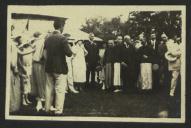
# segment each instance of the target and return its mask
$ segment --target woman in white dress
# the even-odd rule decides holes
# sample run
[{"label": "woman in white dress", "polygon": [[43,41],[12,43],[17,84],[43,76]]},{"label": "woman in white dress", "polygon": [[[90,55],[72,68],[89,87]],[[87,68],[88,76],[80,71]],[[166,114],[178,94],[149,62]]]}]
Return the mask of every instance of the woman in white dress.
[{"label": "woman in white dress", "polygon": [[83,42],[81,41],[83,40],[78,40],[72,48],[73,53],[74,55],[72,60],[73,72],[73,77],[74,83],[78,91],[79,89],[79,91],[83,90],[84,84],[86,81],[86,66],[85,57],[88,53],[84,46]]}]

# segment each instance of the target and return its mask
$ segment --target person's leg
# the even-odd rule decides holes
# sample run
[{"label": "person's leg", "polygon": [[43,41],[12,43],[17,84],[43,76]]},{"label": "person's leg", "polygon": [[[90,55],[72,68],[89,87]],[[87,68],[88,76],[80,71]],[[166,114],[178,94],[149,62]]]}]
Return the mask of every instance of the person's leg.
[{"label": "person's leg", "polygon": [[41,99],[42,100],[46,99],[45,98],[45,91],[46,81],[46,77],[45,72],[44,65],[40,64],[39,67],[39,73],[40,77],[38,77],[39,85],[39,89],[38,87],[39,92],[39,96]]},{"label": "person's leg", "polygon": [[37,91],[37,105],[36,107],[37,111],[43,108],[42,101],[46,100],[45,99],[45,72],[43,68],[44,68],[42,64],[37,64],[39,63],[35,64],[34,62],[34,76],[36,81]]},{"label": "person's leg", "polygon": [[54,73],[55,81],[55,107],[57,110],[56,109],[55,114],[62,114],[63,112],[65,97],[65,89],[67,85],[67,76],[63,74],[58,74]]},{"label": "person's leg", "polygon": [[148,78],[147,76],[148,80],[148,86],[149,84],[148,89],[149,90],[151,91],[153,88],[153,75],[152,68],[152,64],[148,64],[147,69],[147,74]]},{"label": "person's leg", "polygon": [[135,74],[134,76],[135,72],[132,68],[133,67],[129,67],[127,71],[126,80],[127,78],[127,89],[132,92],[133,91],[135,90],[135,84],[136,80],[135,79]]},{"label": "person's leg", "polygon": [[90,69],[89,66],[87,66],[86,75],[86,81],[87,87],[89,84],[90,73]]},{"label": "person's leg", "polygon": [[[67,76],[67,84],[66,89],[69,90],[71,91],[69,92],[75,93],[79,93],[77,92],[79,91],[75,90],[74,85],[73,78],[72,74],[68,73]],[[66,92],[67,92],[67,91],[66,90]]]},{"label": "person's leg", "polygon": [[22,105],[27,105],[32,103],[28,100],[28,95],[31,91],[30,76],[22,74],[21,80],[22,79],[23,90],[22,101]]},{"label": "person's leg", "polygon": [[46,73],[46,80],[45,95],[45,111],[48,112],[49,112],[53,102],[54,92],[54,80],[52,74]]},{"label": "person's leg", "polygon": [[22,74],[21,78],[22,90],[23,91],[22,96],[22,105],[28,105],[27,101],[26,100],[26,95],[28,95],[27,84],[27,78],[25,77],[28,77]]},{"label": "person's leg", "polygon": [[147,72],[147,65],[145,63],[141,63],[140,66],[140,89],[142,90],[146,90],[148,86]]},{"label": "person's leg", "polygon": [[128,77],[129,75],[127,67],[125,67],[123,66],[121,70],[121,74],[122,82],[123,83],[122,86],[123,90],[127,91],[127,90],[130,86],[128,83]]},{"label": "person's leg", "polygon": [[105,89],[108,89],[109,87],[109,64],[106,64],[105,69]]},{"label": "person's leg", "polygon": [[165,66],[161,65],[159,67],[159,86],[162,87],[164,86],[164,76],[165,78],[164,73],[164,67]]},{"label": "person's leg", "polygon": [[160,88],[159,83],[159,71],[157,70],[155,71],[153,71],[153,89],[158,90],[159,90],[159,86]]},{"label": "person's leg", "polygon": [[86,85],[82,82],[77,83],[79,84],[79,89],[80,91],[84,91],[85,86]]},{"label": "person's leg", "polygon": [[178,77],[180,73],[179,69],[178,71],[176,70],[174,71],[172,71],[172,76],[171,83],[170,92],[170,96],[174,96],[175,91],[177,84]]},{"label": "person's leg", "polygon": [[115,89],[114,92],[120,92],[121,90],[121,67],[120,63],[115,63],[114,66],[114,85]]},{"label": "person's leg", "polygon": [[92,67],[90,71],[91,75],[91,82],[92,86],[95,86],[95,73],[96,71],[95,67]]},{"label": "person's leg", "polygon": [[164,71],[163,69],[164,75],[163,85],[164,83],[163,87],[164,85],[164,92],[166,97],[169,97],[170,84],[171,80],[171,74],[173,74],[169,71],[167,66],[164,66]]}]

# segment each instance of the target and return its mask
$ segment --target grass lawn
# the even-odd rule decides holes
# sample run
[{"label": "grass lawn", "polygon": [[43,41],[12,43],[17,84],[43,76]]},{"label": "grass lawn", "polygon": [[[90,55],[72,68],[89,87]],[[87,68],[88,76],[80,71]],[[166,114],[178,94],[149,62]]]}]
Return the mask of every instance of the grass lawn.
[{"label": "grass lawn", "polygon": [[[107,117],[144,117],[149,118],[158,117],[158,113],[163,110],[167,110],[170,114],[169,117],[173,117],[175,118],[180,117],[180,99],[179,97],[180,95],[173,98],[168,98],[165,96],[164,89],[158,90],[154,92],[149,94],[133,92],[119,92],[121,93],[106,92],[100,89],[88,89],[78,94],[74,94],[70,93],[66,94],[65,104],[64,108],[64,112],[63,116],[98,116]],[[22,108],[19,112],[11,113],[14,115],[33,115],[38,116],[43,115],[39,112],[35,112],[35,103],[32,107],[32,105],[27,107]]]}]

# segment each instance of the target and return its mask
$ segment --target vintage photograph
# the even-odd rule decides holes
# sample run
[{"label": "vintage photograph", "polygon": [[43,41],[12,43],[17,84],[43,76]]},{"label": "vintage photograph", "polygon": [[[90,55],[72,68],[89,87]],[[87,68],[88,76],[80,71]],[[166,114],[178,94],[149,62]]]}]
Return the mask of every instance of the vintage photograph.
[{"label": "vintage photograph", "polygon": [[40,6],[9,5],[7,16],[7,58],[5,118],[11,120],[27,120],[91,121],[138,122],[170,122],[174,123],[185,122],[185,102],[186,40],[186,12],[185,6],[159,6],[155,5],[149,6],[85,5],[62,5]]}]

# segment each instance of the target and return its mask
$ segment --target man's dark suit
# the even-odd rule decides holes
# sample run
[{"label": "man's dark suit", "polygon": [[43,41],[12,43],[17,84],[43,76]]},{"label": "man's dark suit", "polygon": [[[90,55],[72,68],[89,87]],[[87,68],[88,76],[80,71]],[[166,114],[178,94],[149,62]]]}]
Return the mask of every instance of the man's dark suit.
[{"label": "man's dark suit", "polygon": [[86,79],[87,83],[89,83],[89,78],[91,73],[91,83],[94,84],[95,84],[95,75],[96,67],[98,66],[99,62],[99,50],[95,42],[89,41],[85,41],[84,44],[85,47],[88,52],[88,53],[85,59],[86,59],[87,66]]},{"label": "man's dark suit", "polygon": [[62,34],[57,31],[54,31],[53,33],[49,35],[45,42],[45,48],[47,51],[47,58],[46,62],[45,71],[48,73],[52,73],[67,74],[68,70],[66,60],[66,56],[72,56],[72,52],[68,45],[68,43],[66,39]]},{"label": "man's dark suit", "polygon": [[127,90],[131,88],[131,89],[135,88],[136,77],[135,68],[138,68],[136,67],[135,48],[131,45],[124,45],[122,49],[121,48],[122,54],[122,61],[126,63],[127,65],[127,67],[123,66],[122,67],[122,72],[121,72],[122,74],[123,86],[126,91],[127,88]]},{"label": "man's dark suit", "polygon": [[[158,49],[159,43],[156,39],[155,42],[155,44],[152,43],[152,40],[149,41],[149,45],[154,51],[153,52],[153,56],[152,63],[154,64],[158,64],[159,66],[160,59],[159,61]],[[159,87],[159,70],[153,70],[153,88],[156,89]]]},{"label": "man's dark suit", "polygon": [[[72,56],[72,52],[68,45],[68,43],[65,37],[58,31],[55,31],[49,35],[45,41],[46,60],[45,68],[46,74],[46,80],[45,103],[45,111],[48,112],[49,112],[52,105],[53,105],[53,101],[55,101],[55,107],[56,109],[55,114],[62,114],[63,112],[65,96],[65,91],[67,84],[67,77],[68,69],[66,61],[66,56]],[[54,95],[55,93],[55,97]]]}]

